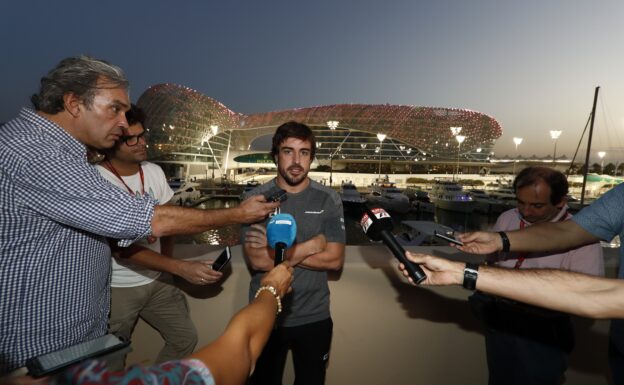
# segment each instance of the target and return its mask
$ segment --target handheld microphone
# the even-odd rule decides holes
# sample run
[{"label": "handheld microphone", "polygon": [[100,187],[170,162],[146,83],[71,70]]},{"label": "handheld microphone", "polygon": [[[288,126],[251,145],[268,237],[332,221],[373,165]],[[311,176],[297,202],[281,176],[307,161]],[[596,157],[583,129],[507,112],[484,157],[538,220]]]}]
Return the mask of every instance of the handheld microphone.
[{"label": "handheld microphone", "polygon": [[405,267],[413,281],[418,284],[425,280],[426,276],[420,265],[411,262],[405,256],[405,251],[391,233],[393,226],[392,220],[389,214],[383,208],[369,208],[365,206],[365,212],[360,220],[360,224],[365,234],[374,241],[381,241],[389,248],[392,253]]},{"label": "handheld microphone", "polygon": [[272,216],[267,225],[267,239],[269,246],[275,250],[275,267],[283,262],[286,249],[291,246],[295,240],[297,227],[294,217],[291,214],[281,213]]}]

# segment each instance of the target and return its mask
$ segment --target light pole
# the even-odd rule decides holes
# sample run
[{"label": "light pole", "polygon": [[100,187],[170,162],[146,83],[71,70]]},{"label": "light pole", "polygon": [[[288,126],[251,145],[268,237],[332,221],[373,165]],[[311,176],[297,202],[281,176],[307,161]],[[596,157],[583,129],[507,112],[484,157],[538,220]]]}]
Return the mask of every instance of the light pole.
[{"label": "light pole", "polygon": [[513,175],[515,175],[516,164],[518,160],[517,161],[518,155],[518,146],[522,143],[523,139],[523,138],[518,137],[514,137],[513,139],[514,145],[515,143],[516,159],[514,160],[513,171]]},{"label": "light pole", "polygon": [[379,134],[378,132],[377,137],[380,142],[379,160],[378,179],[381,179],[381,168],[382,148],[382,144],[386,137],[386,134],[380,133]]},{"label": "light pole", "polygon": [[[211,125],[210,127],[212,135],[208,138],[208,143],[209,145],[209,140],[216,135],[217,135],[219,129],[218,125]],[[215,174],[214,176],[215,164],[216,161],[214,153],[212,153],[213,157],[212,168],[212,179],[214,183]],[[211,149],[211,153],[212,151],[212,147],[210,147]]]},{"label": "light pole", "polygon": [[[456,174],[459,174],[459,161],[460,151],[461,145],[466,138],[465,136],[461,135],[456,135],[455,137],[458,143],[457,158]],[[455,181],[455,173],[453,176],[453,181]]]},{"label": "light pole", "polygon": [[553,163],[553,165],[556,161],[556,155],[557,141],[560,136],[562,132],[561,130],[550,130],[550,135],[551,137],[554,141]]},{"label": "light pole", "polygon": [[[331,188],[333,181],[333,159],[334,153],[331,152],[332,150],[330,145],[330,150],[329,148],[330,154],[329,153],[330,161],[330,179],[329,177],[330,186]],[[339,124],[339,121],[333,120],[329,120],[331,121],[327,121],[327,125],[330,130],[335,131]]]},{"label": "light pole", "polygon": [[601,160],[601,175],[604,174],[603,167],[604,169],[604,158],[607,152],[601,151],[597,153],[599,154],[598,155]]}]

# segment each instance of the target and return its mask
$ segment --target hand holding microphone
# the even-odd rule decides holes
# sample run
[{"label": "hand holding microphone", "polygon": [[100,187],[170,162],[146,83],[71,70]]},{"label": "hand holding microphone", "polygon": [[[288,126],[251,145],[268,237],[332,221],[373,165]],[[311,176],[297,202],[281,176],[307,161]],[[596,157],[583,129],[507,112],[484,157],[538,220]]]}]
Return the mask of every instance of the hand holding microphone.
[{"label": "hand holding microphone", "polygon": [[405,251],[392,234],[391,231],[393,227],[392,219],[388,213],[381,208],[376,208],[370,209],[365,206],[365,212],[361,219],[360,224],[363,230],[368,237],[375,241],[381,241],[389,248],[392,253],[404,266],[409,275],[417,285],[426,279],[426,275],[420,266],[408,260],[405,255]]},{"label": "hand holding microphone", "polygon": [[283,213],[272,216],[267,225],[267,239],[269,246],[275,250],[275,266],[281,264],[284,260],[285,253],[286,249],[292,246],[296,238],[296,231],[297,229],[295,220],[293,216],[285,213]]}]

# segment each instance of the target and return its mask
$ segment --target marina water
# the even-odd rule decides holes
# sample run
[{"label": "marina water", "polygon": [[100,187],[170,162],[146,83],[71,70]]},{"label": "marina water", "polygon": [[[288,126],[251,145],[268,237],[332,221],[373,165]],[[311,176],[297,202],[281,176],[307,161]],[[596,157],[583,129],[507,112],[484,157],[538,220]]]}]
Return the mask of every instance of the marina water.
[{"label": "marina water", "polygon": [[[448,226],[459,232],[482,230],[490,228],[496,222],[496,215],[491,216],[474,212],[469,214],[435,208],[435,214],[420,212],[413,210],[403,215],[391,214],[394,222],[394,234],[409,232],[409,228],[401,224],[401,221],[410,220],[424,220],[431,221]],[[176,237],[176,243],[190,243],[233,246],[240,243],[241,225],[232,225],[223,228],[212,230],[193,236],[182,236]],[[362,231],[357,214],[345,210],[345,226],[348,245],[359,245],[371,243]],[[239,203],[238,199],[210,199],[195,207],[203,209],[235,208]]]}]

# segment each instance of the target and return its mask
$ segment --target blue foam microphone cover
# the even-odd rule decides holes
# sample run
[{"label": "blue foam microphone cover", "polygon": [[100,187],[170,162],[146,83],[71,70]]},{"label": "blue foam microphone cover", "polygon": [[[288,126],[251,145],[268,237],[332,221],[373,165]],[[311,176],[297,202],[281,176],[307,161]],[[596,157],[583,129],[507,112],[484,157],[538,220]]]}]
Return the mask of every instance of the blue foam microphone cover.
[{"label": "blue foam microphone cover", "polygon": [[297,228],[295,220],[292,215],[284,213],[273,215],[267,225],[267,239],[270,247],[274,249],[278,243],[284,243],[286,248],[291,247],[295,240]]}]

